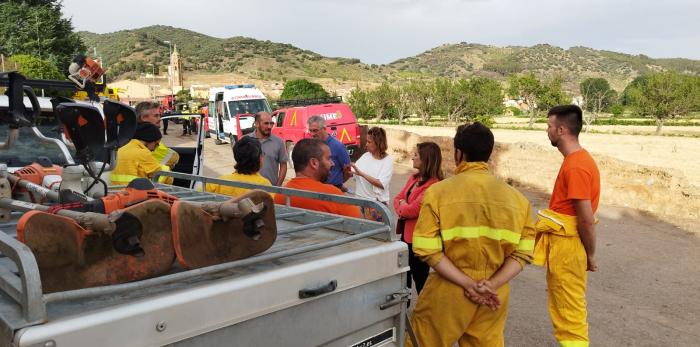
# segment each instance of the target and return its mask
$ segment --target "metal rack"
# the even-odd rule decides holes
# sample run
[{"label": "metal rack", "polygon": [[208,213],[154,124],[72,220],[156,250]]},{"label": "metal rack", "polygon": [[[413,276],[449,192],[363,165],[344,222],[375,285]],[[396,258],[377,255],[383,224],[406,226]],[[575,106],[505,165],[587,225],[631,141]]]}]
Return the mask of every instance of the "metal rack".
[{"label": "metal rack", "polygon": [[[144,280],[122,284],[43,294],[37,263],[30,249],[13,238],[16,224],[6,223],[0,226],[0,251],[5,258],[0,258],[0,340],[18,329],[47,321],[47,304],[127,293],[132,291],[162,286],[226,271],[231,269],[269,262],[283,258],[321,250],[368,238],[395,242],[394,223],[387,207],[375,201],[269,186],[265,186],[173,172],[158,172],[152,180],[156,181],[160,175],[194,181],[203,185],[208,183],[262,190],[287,196],[287,205],[276,205],[275,210],[279,228],[278,233],[283,238],[288,235],[312,230],[327,229],[339,232],[340,237],[332,240],[308,244],[288,249],[271,249],[259,255],[235,261],[192,270],[177,269],[172,273]],[[347,217],[291,207],[289,203],[291,196],[297,196],[374,208],[384,216],[385,223]],[[229,197],[174,186],[157,184],[157,188],[177,197],[184,201],[226,201]],[[119,185],[111,188],[118,189]],[[281,242],[279,237],[276,243]]]}]

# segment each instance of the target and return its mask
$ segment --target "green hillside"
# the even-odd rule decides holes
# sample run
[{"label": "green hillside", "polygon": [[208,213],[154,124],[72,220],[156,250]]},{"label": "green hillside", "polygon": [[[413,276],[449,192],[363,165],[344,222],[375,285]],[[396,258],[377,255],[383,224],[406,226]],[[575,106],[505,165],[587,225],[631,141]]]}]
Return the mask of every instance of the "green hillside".
[{"label": "green hillside", "polygon": [[168,40],[175,44],[183,59],[185,71],[210,72],[239,72],[262,80],[283,80],[301,77],[325,77],[346,80],[379,80],[382,76],[357,59],[330,58],[286,44],[262,41],[244,37],[235,37],[223,39],[211,37],[188,30],[164,26],[153,26],[132,30],[127,30],[105,34],[97,34],[86,32],[79,32],[87,47],[96,47],[98,55],[102,57],[112,78],[127,77],[136,73],[151,72],[152,67],[147,64],[155,64],[156,69],[167,70],[169,46],[162,41]]},{"label": "green hillside", "polygon": [[502,47],[465,43],[442,45],[415,56],[401,59],[386,65],[370,65],[361,63],[359,59],[325,57],[311,51],[301,49],[288,44],[263,41],[245,37],[217,38],[182,29],[165,26],[151,26],[143,28],[104,34],[79,32],[87,47],[96,47],[98,55],[102,56],[112,78],[128,78],[155,69],[165,72],[168,62],[168,44],[163,40],[169,40],[176,45],[183,58],[185,71],[194,71],[200,73],[223,73],[235,72],[257,79],[283,81],[296,78],[329,78],[344,81],[380,82],[384,80],[400,83],[409,79],[431,79],[439,76],[454,77],[484,76],[504,80],[511,74],[531,71],[542,77],[560,76],[564,78],[566,89],[577,90],[579,82],[588,77],[605,77],[615,89],[621,90],[636,76],[650,72],[669,69],[692,74],[700,74],[700,61],[687,59],[653,59],[643,55],[632,55],[583,47],[574,47],[566,49],[544,44],[527,47],[512,46]]},{"label": "green hillside", "polygon": [[389,64],[390,68],[398,71],[400,75],[440,76],[461,77],[476,75],[502,79],[511,74],[531,71],[542,77],[562,76],[570,89],[576,88],[579,82],[588,77],[603,77],[609,80],[614,88],[619,90],[637,76],[654,71],[670,69],[693,74],[700,74],[700,61],[685,59],[653,59],[643,55],[632,55],[614,52],[597,50],[585,47],[573,47],[567,50],[554,46],[543,44],[527,47],[510,46],[505,48],[475,44],[462,43],[440,46],[413,57],[402,59]]}]

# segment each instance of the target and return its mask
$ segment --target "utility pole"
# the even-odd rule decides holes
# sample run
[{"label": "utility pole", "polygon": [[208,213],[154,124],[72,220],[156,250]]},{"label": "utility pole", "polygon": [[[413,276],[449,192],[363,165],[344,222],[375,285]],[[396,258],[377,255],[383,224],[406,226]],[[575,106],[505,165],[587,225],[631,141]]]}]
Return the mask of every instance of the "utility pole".
[{"label": "utility pole", "polygon": [[168,58],[169,62],[168,71],[168,76],[170,88],[170,92],[171,92],[170,96],[171,110],[175,108],[174,107],[175,99],[174,101],[173,79],[171,71],[172,67],[172,52],[171,41],[167,40],[168,41],[163,41],[163,42],[168,44],[169,48],[169,53]]}]

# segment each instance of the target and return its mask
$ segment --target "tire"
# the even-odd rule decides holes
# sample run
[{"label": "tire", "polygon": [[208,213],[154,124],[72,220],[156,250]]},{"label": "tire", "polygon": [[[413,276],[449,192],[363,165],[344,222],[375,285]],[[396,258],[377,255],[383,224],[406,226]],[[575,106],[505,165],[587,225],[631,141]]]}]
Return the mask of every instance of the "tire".
[{"label": "tire", "polygon": [[293,165],[292,156],[292,152],[294,148],[294,143],[289,141],[287,142],[286,143],[286,147],[288,155],[288,168],[290,169],[294,169]]},{"label": "tire", "polygon": [[229,138],[230,143],[232,148],[234,147],[237,142],[237,136],[233,135],[230,135]]}]

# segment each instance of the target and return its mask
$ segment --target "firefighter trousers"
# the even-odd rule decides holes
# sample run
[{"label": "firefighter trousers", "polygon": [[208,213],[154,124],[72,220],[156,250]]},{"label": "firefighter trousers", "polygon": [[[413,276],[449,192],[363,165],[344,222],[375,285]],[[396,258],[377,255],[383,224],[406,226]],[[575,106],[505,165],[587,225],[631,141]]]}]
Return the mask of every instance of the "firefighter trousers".
[{"label": "firefighter trousers", "polygon": [[585,347],[589,346],[586,300],[585,296],[587,276],[587,257],[585,249],[578,236],[569,236],[549,235],[549,257],[547,268],[548,307],[554,330],[555,337],[562,347]]},{"label": "firefighter trousers", "polygon": [[[504,346],[504,332],[509,296],[509,288],[507,284],[498,289],[497,293],[501,302],[501,307],[496,311],[492,311],[488,307],[475,304],[465,296],[463,288],[443,278],[438,274],[433,272],[429,275],[426,283],[418,298],[411,322],[420,347],[451,347],[457,341],[460,347],[470,346],[482,346],[495,347]],[[407,338],[407,346],[412,346],[411,340]]]}]

